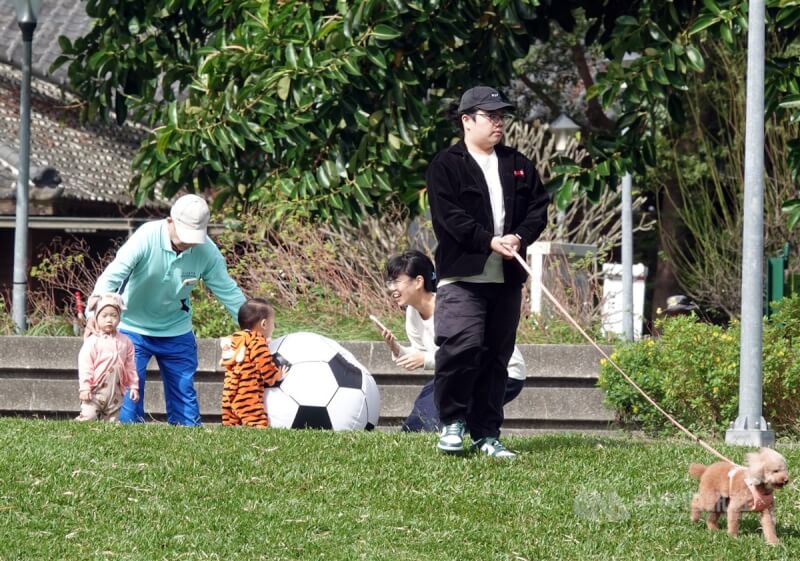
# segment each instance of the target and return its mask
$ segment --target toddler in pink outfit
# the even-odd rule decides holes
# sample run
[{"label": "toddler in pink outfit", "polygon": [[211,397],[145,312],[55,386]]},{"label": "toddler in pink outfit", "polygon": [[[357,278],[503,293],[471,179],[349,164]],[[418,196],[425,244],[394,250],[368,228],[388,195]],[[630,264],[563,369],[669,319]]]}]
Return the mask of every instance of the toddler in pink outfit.
[{"label": "toddler in pink outfit", "polygon": [[126,389],[129,391],[131,400],[138,401],[139,384],[134,357],[134,346],[127,336],[117,331],[117,327],[120,322],[123,305],[121,296],[114,293],[101,295],[94,305],[94,314],[88,319],[82,347],[79,354],[79,387],[81,406],[80,414],[75,420],[85,421],[99,419],[113,422],[117,420]]}]

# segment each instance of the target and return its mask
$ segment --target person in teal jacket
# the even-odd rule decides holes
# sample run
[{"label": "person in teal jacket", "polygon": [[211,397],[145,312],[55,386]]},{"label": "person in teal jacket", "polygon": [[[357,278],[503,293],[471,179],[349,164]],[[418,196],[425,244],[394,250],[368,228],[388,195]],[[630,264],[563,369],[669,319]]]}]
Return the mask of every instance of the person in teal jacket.
[{"label": "person in teal jacket", "polygon": [[86,307],[91,312],[99,294],[119,292],[127,304],[118,329],[133,341],[140,387],[138,403],[126,395],[119,418],[122,423],[143,422],[146,367],[151,357],[155,357],[162,377],[168,422],[172,424],[194,426],[201,422],[197,396],[193,382],[198,363],[197,346],[192,327],[191,291],[201,279],[235,319],[246,297],[228,273],[226,263],[218,248],[206,235],[210,216],[208,205],[200,196],[190,194],[180,197],[173,205],[169,217],[142,225],[120,248],[115,257],[98,279]]}]

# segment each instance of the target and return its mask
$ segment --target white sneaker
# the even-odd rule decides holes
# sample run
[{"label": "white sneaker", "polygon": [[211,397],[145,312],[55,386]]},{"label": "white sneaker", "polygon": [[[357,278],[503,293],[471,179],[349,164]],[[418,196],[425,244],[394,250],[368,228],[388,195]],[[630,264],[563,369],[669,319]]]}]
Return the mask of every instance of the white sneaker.
[{"label": "white sneaker", "polygon": [[516,457],[516,454],[507,449],[497,438],[491,437],[485,437],[475,442],[472,446],[472,448],[489,457],[507,459],[512,459]]},{"label": "white sneaker", "polygon": [[465,423],[462,421],[457,421],[443,427],[440,433],[440,437],[437,446],[440,451],[447,453],[459,453],[463,451],[463,440],[465,432]]}]

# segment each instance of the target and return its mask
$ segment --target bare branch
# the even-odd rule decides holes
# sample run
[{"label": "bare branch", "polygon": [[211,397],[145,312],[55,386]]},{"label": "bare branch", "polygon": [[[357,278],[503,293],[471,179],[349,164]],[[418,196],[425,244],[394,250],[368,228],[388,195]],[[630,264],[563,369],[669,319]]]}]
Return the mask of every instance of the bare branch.
[{"label": "bare branch", "polygon": [[557,102],[550,97],[540,85],[532,81],[527,75],[523,73],[518,78],[543,102],[554,115],[558,115],[561,110]]}]

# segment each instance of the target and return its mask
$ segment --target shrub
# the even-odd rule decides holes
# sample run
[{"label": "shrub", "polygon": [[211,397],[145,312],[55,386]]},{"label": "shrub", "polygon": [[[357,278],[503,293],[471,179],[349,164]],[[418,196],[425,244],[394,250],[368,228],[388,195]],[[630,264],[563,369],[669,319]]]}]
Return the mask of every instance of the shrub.
[{"label": "shrub", "polygon": [[[721,436],[738,414],[740,324],[736,321],[725,327],[700,322],[695,315],[663,319],[657,325],[662,329],[662,336],[618,345],[611,358],[657,403],[690,430]],[[797,387],[800,380],[800,337],[796,326],[800,325],[800,298],[792,298],[784,301],[770,323],[764,324],[763,351],[763,413],[777,431],[796,432],[800,403]],[[650,433],[674,430],[672,424],[657,411],[606,361],[602,361],[599,385],[606,391],[606,402],[615,409],[621,421],[635,424]]]},{"label": "shrub", "polygon": [[222,303],[210,294],[204,283],[200,282],[192,292],[192,306],[193,330],[197,338],[212,338],[230,334],[238,330],[238,326]]},{"label": "shrub", "polygon": [[[311,330],[336,338],[376,338],[378,334],[367,317],[370,312],[380,315],[388,326],[402,334],[403,315],[385,292],[383,269],[385,261],[393,251],[402,251],[414,242],[421,247],[425,245],[407,234],[408,219],[402,213],[387,211],[383,217],[367,219],[361,226],[343,226],[338,229],[297,219],[284,222],[279,229],[269,229],[263,217],[248,217],[228,228],[216,240],[228,262],[231,275],[248,295],[267,297],[278,309],[276,335],[299,329]],[[56,238],[38,258],[38,263],[31,269],[32,288],[29,294],[29,335],[67,335],[81,332],[80,318],[76,314],[75,292],[80,292],[85,300],[92,290],[96,279],[113,257],[115,248],[100,256],[93,255],[84,240]],[[238,328],[226,309],[202,286],[193,292],[192,299],[195,332],[198,337],[215,337],[231,333]],[[13,323],[0,312],[0,333],[13,333]]]},{"label": "shrub", "polygon": [[[523,310],[518,329],[517,338],[517,343],[524,344],[586,344],[586,340],[574,326],[560,315],[553,313],[545,313],[538,315],[533,314],[526,310]],[[614,334],[605,334],[601,332],[599,322],[594,318],[577,317],[577,321],[588,335],[601,344],[608,344],[619,338]]]},{"label": "shrub", "polygon": [[10,306],[7,305],[4,297],[0,294],[0,335],[11,335],[15,333],[15,327],[11,313]]},{"label": "shrub", "polygon": [[[378,339],[379,335],[367,316],[374,313],[401,338],[404,333],[404,315],[386,293],[383,270],[389,255],[414,247],[432,255],[433,236],[430,223],[419,219],[412,223],[403,211],[387,209],[380,218],[369,217],[360,225],[342,225],[336,228],[295,218],[285,220],[279,228],[270,226],[271,222],[257,215],[243,215],[239,221],[229,223],[216,240],[229,265],[229,272],[247,295],[267,298],[275,305],[277,313],[276,336],[299,330],[313,331],[337,339]],[[98,277],[115,255],[116,244],[103,254],[93,253],[85,240],[55,238],[41,254],[31,271],[32,287],[29,293],[29,334],[46,335],[81,334],[83,317],[79,314],[75,293],[81,293],[84,304]],[[586,263],[564,263],[555,259],[549,266],[557,267],[560,282],[552,289],[585,329],[598,336],[600,283],[592,276],[584,286],[578,284],[576,271],[589,268]],[[527,295],[518,333],[519,343],[582,343],[584,339],[563,320],[551,314],[529,316],[530,303]],[[236,324],[221,304],[203,286],[192,293],[194,334],[199,337],[218,337],[236,330]],[[0,330],[13,333],[13,326],[5,328],[0,313]]]},{"label": "shrub", "polygon": [[398,211],[388,211],[380,218],[367,219],[361,226],[343,225],[337,228],[293,218],[285,220],[278,228],[267,227],[265,220],[256,216],[243,218],[236,228],[227,229],[217,240],[229,264],[229,270],[247,295],[268,298],[277,308],[276,335],[299,329],[310,330],[339,339],[349,337],[376,339],[378,335],[368,318],[370,312],[381,316],[390,328],[402,330],[403,316],[386,293],[383,269],[387,259],[393,252],[405,250],[412,241],[407,233],[408,218]]},{"label": "shrub", "polygon": [[71,321],[68,317],[57,315],[37,318],[30,318],[31,320],[25,335],[32,336],[73,336],[82,334],[83,326],[75,320]]},{"label": "shrub", "polygon": [[31,268],[30,277],[32,281],[28,300],[29,304],[28,329],[25,334],[35,336],[60,336],[79,335],[83,333],[84,319],[76,295],[80,294],[83,305],[91,293],[96,279],[102,272],[105,266],[113,257],[116,245],[101,255],[95,255],[86,240],[82,239],[56,237],[38,257],[38,262]]},{"label": "shrub", "polygon": [[764,417],[775,426],[796,432],[800,432],[800,368],[800,295],[794,295],[775,304],[776,312],[766,327],[764,335],[763,365]]},{"label": "shrub", "polygon": [[[384,291],[383,266],[391,251],[402,250],[405,220],[381,220],[381,227],[373,231],[352,227],[343,227],[338,230],[294,218],[287,220],[277,229],[264,229],[264,219],[248,218],[241,222],[238,229],[228,229],[219,237],[218,242],[228,260],[230,272],[247,294],[265,297],[277,304],[292,307],[302,302],[315,308],[352,317],[363,315],[365,319],[370,310],[380,313],[396,312],[396,307]],[[390,246],[398,249],[385,249],[380,241],[382,236],[397,238]]]}]

